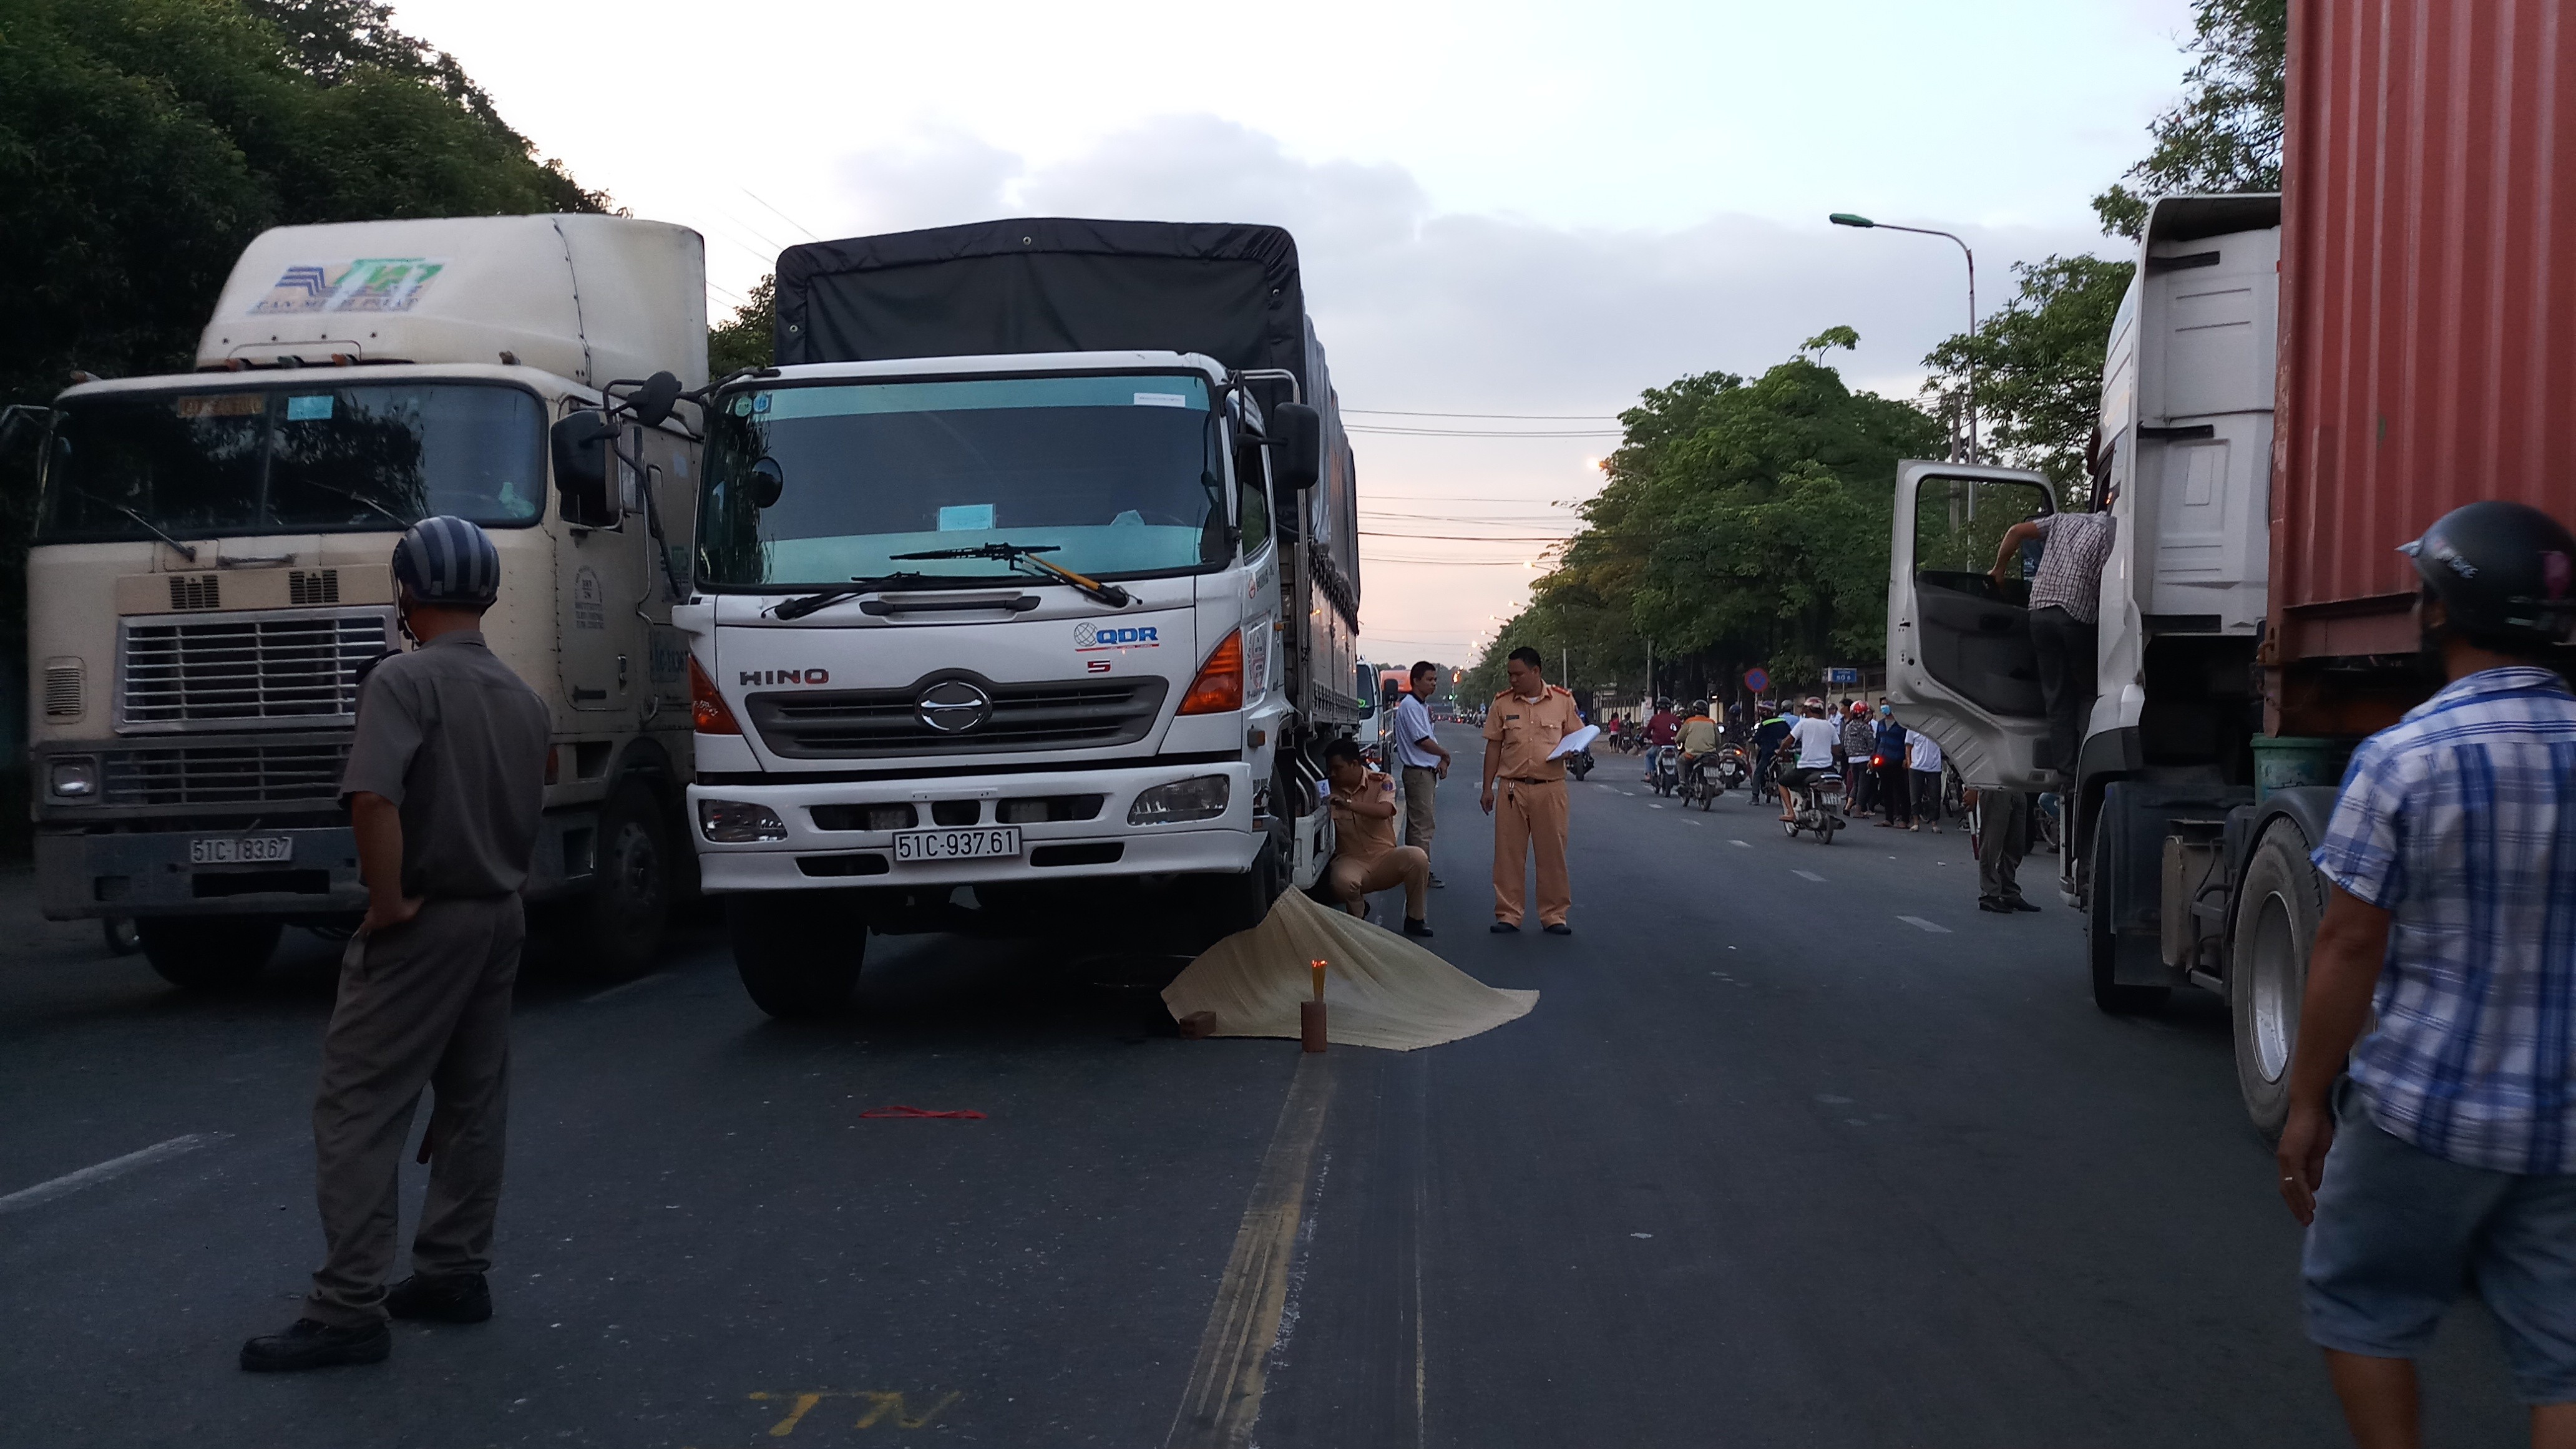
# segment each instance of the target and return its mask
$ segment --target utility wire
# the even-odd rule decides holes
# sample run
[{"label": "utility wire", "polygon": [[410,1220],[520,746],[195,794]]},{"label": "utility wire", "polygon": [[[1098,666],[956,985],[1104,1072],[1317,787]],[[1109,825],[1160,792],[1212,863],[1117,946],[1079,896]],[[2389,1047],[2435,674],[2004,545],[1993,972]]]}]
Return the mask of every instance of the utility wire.
[{"label": "utility wire", "polygon": [[802,232],[811,240],[819,243],[823,240],[812,231],[746,187],[742,187],[743,193],[797,230]]},{"label": "utility wire", "polygon": [[1360,537],[1372,537],[1436,541],[1516,542],[1568,542],[1576,535],[1433,535],[1376,531],[1362,529],[1357,531]]},{"label": "utility wire", "polygon": [[1579,430],[1535,430],[1523,431],[1414,428],[1363,424],[1345,424],[1345,431],[1355,434],[1430,437],[1554,439],[1622,437],[1622,433],[1616,430],[1589,431]]},{"label": "utility wire", "polygon": [[1381,416],[1507,420],[1577,421],[1617,421],[1617,415],[1556,415],[1428,412],[1347,408],[1339,409],[1345,413]]}]

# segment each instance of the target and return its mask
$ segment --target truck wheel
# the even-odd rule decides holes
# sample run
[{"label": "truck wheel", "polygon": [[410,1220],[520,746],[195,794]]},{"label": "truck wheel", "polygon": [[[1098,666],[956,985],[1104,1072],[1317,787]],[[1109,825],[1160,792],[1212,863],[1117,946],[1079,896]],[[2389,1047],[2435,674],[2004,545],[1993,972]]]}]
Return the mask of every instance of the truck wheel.
[{"label": "truck wheel", "polygon": [[848,1008],[863,962],[866,937],[865,919],[841,892],[791,891],[734,894],[727,897],[727,920],[738,973],[755,1004],[772,1017],[791,1020],[831,1016]]},{"label": "truck wheel", "polygon": [[600,812],[593,886],[574,914],[575,936],[564,944],[563,957],[582,977],[605,981],[629,979],[651,966],[662,944],[673,896],[673,865],[665,813],[649,784],[631,779],[617,787]]},{"label": "truck wheel", "polygon": [[254,918],[216,917],[146,917],[135,922],[145,960],[166,980],[181,988],[211,990],[242,987],[256,978],[275,949],[283,930],[281,922]]},{"label": "truck wheel", "polygon": [[1236,875],[1209,877],[1197,940],[1192,943],[1194,955],[1228,936],[1259,926],[1284,888],[1285,873],[1280,864],[1280,855],[1275,838],[1259,852],[1250,868]]},{"label": "truck wheel", "polygon": [[2170,987],[2126,985],[2116,983],[2116,965],[2122,944],[2112,924],[2109,892],[2098,879],[2098,863],[2106,858],[2112,819],[2107,809],[2096,825],[2091,852],[2085,860],[2087,917],[2087,943],[2093,995],[2098,1009],[2112,1015],[2142,1014],[2159,1010],[2170,996]]},{"label": "truck wheel", "polygon": [[2250,1121],[2268,1142],[2278,1140],[2288,1111],[2288,1068],[2294,1050],[2310,949],[2325,907],[2322,885],[2309,859],[2302,831],[2282,820],[2267,830],[2249,859],[2236,904],[2227,979],[2237,1080]]},{"label": "truck wheel", "polygon": [[112,955],[121,957],[135,954],[142,949],[136,918],[112,916],[101,918],[103,944]]}]

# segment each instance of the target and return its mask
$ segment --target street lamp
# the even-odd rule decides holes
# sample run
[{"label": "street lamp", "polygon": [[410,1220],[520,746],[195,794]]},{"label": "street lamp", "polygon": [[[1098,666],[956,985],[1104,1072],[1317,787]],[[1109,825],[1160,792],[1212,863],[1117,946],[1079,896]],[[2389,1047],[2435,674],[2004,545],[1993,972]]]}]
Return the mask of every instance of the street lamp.
[{"label": "street lamp", "polygon": [[1967,395],[1966,400],[1968,423],[1968,462],[1980,463],[1976,401],[1976,371],[1973,348],[1977,322],[1973,251],[1962,238],[1945,231],[1878,223],[1867,217],[1850,213],[1833,213],[1828,216],[1832,224],[1860,229],[1885,229],[1947,238],[1960,246],[1967,261],[1970,351],[1968,357]]}]

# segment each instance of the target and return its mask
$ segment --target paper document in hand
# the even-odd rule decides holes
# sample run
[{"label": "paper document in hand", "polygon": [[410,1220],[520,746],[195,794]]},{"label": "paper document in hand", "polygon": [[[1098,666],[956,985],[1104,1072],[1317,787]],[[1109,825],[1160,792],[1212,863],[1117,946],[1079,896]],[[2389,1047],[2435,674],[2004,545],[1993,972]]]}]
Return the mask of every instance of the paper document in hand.
[{"label": "paper document in hand", "polygon": [[1562,738],[1548,758],[1553,760],[1584,750],[1601,734],[1599,726],[1586,726]]}]

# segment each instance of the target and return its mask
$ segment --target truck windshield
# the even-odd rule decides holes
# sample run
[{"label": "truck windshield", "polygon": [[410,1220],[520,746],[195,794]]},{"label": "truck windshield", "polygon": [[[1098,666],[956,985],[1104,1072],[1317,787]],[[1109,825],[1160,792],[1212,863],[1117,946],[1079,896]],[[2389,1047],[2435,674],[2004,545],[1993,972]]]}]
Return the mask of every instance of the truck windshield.
[{"label": "truck windshield", "polygon": [[999,543],[1046,549],[1046,561],[1092,577],[1124,578],[1196,569],[1231,557],[1222,455],[1204,376],[1161,374],[805,384],[736,393],[719,404],[711,429],[701,527],[701,581],[713,587],[826,587],[905,571],[933,578],[997,578],[1009,571],[993,559],[904,560],[899,555]]},{"label": "truck windshield", "polygon": [[544,499],[541,407],[534,395],[509,386],[459,383],[323,386],[301,381],[291,386],[97,395],[67,400],[53,434],[39,542],[151,538],[153,527],[178,537],[396,529],[441,512],[495,527],[536,522]]}]

